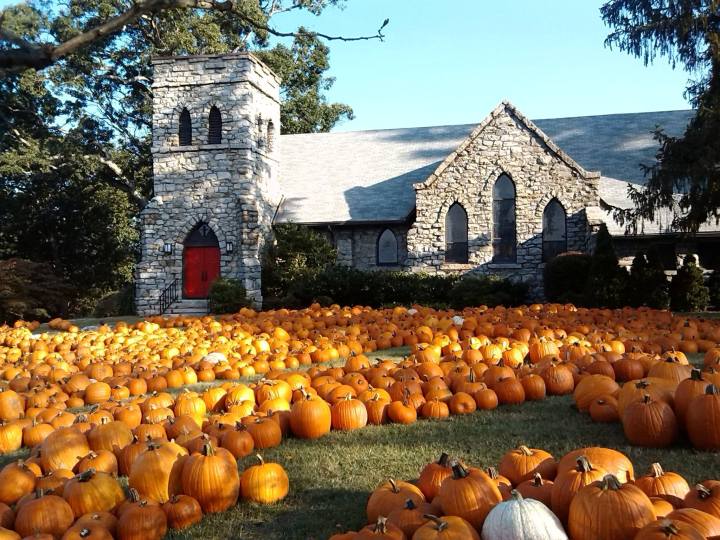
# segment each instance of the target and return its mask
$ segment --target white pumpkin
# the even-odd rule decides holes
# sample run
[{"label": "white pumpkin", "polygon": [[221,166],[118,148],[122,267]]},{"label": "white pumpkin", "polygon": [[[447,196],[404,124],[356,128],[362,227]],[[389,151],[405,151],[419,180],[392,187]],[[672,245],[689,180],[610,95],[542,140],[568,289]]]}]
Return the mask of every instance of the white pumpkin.
[{"label": "white pumpkin", "polygon": [[533,499],[525,499],[514,489],[509,500],[499,503],[489,512],[482,529],[482,540],[569,540],[560,521],[551,510],[540,501]]}]

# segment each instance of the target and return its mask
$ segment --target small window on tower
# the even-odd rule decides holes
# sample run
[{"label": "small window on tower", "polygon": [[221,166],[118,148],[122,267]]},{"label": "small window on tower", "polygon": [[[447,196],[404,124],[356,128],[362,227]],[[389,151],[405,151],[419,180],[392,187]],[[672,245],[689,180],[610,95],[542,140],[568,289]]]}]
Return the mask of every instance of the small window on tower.
[{"label": "small window on tower", "polygon": [[269,120],[267,126],[267,144],[268,150],[272,151],[273,150],[275,130],[274,124],[272,120]]},{"label": "small window on tower", "polygon": [[180,112],[178,133],[179,139],[179,146],[188,146],[192,144],[192,130],[191,119],[190,114],[186,107]]},{"label": "small window on tower", "polygon": [[216,106],[212,106],[210,110],[208,122],[208,144],[220,144],[222,141],[222,119],[220,111]]}]

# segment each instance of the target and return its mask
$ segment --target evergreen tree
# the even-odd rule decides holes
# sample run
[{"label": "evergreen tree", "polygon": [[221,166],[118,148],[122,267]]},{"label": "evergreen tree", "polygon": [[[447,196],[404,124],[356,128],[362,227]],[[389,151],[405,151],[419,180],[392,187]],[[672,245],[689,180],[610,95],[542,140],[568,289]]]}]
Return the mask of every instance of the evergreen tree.
[{"label": "evergreen tree", "polygon": [[715,269],[712,273],[708,281],[709,297],[709,304],[712,308],[716,310],[720,310],[720,270]]},{"label": "evergreen tree", "polygon": [[611,237],[604,223],[597,234],[595,240],[595,246],[586,287],[586,295],[589,305],[599,307],[616,308],[626,304],[624,294],[627,288],[628,275],[626,270],[620,267]]},{"label": "evergreen tree", "polygon": [[685,258],[682,266],[677,270],[677,274],[673,277],[670,289],[671,307],[673,311],[691,312],[696,311],[700,311],[706,308],[709,302],[709,293],[708,289],[705,285],[702,270],[697,266],[694,255],[688,254]]},{"label": "evergreen tree", "polygon": [[654,244],[649,249],[647,255],[647,273],[646,282],[644,288],[646,292],[646,305],[656,309],[668,309],[670,301],[669,290],[670,285],[664,268],[659,250]]},{"label": "evergreen tree", "polygon": [[646,286],[648,274],[648,264],[644,252],[638,251],[635,255],[630,271],[629,277],[627,282],[626,301],[627,305],[634,307],[639,307],[647,304],[647,295]]}]

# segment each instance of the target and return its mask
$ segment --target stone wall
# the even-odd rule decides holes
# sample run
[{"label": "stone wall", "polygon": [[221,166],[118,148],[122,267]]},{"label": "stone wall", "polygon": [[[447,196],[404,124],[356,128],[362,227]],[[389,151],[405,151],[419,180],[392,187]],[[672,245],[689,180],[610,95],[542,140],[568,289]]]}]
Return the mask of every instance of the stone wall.
[{"label": "stone wall", "polygon": [[[157,313],[159,295],[177,277],[182,284],[183,260],[183,241],[198,221],[208,222],[218,238],[221,254],[221,276],[241,279],[250,295],[259,306],[261,301],[260,262],[259,252],[265,239],[271,234],[271,223],[279,198],[276,155],[279,142],[279,79],[250,53],[154,59],[153,108],[153,155],[154,197],[141,214],[141,260],[136,269],[136,307],[140,315]],[[220,110],[222,117],[222,139],[220,144],[208,145],[208,114],[213,104]],[[178,146],[179,116],[184,107],[188,110],[192,119],[193,145]],[[162,253],[165,242],[173,245],[172,254]]]},{"label": "stone wall", "polygon": [[[333,229],[332,234],[333,241],[337,251],[337,262],[341,265],[354,267],[363,270],[381,269],[390,270],[399,270],[403,269],[407,259],[407,234],[409,226],[404,224],[392,224],[387,226],[373,225],[361,225],[338,227]],[[398,247],[398,265],[377,265],[377,245],[378,239],[385,229],[390,229],[396,236]]]},{"label": "stone wall", "polygon": [[[567,242],[569,250],[586,250],[589,238],[585,208],[598,205],[598,190],[599,174],[586,172],[561,150],[510,104],[504,102],[488,117],[454,153],[450,155],[426,181],[416,185],[416,220],[408,233],[408,266],[416,271],[493,273],[527,282],[534,297],[542,297],[542,217],[545,206],[555,197],[562,204],[567,214]],[[492,192],[495,181],[504,173],[512,179],[516,192],[517,260],[513,263],[493,264],[492,233],[493,229]],[[454,202],[462,204],[468,215],[469,264],[445,264],[445,215]]]}]

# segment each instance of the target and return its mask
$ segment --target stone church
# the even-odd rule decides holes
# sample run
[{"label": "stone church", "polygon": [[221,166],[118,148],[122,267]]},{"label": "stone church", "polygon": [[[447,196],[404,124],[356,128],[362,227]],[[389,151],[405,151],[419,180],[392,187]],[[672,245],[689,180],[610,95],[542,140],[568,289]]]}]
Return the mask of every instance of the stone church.
[{"label": "stone church", "polygon": [[604,222],[615,238],[620,257],[631,257],[638,247],[659,243],[671,269],[678,254],[699,253],[701,265],[717,267],[720,228],[709,224],[690,239],[670,229],[671,215],[663,214],[629,234],[612,217],[606,206],[630,207],[627,184],[643,184],[642,163],[652,163],[658,146],[651,133],[658,125],[674,136],[682,133],[693,111],[608,115],[531,121],[510,103],[502,102],[479,124],[280,136],[280,79],[251,53],[154,58],[152,156],[154,173],[154,197],[141,214],[141,259],[136,272],[136,298],[138,314],[206,312],[209,286],[217,276],[240,278],[257,305],[261,304],[261,249],[271,238],[274,223],[303,223],[325,233],[337,248],[339,263],[360,268],[452,273],[491,273],[528,282],[535,297],[542,297],[542,272],[545,262],[563,251],[589,251],[594,233]]}]

